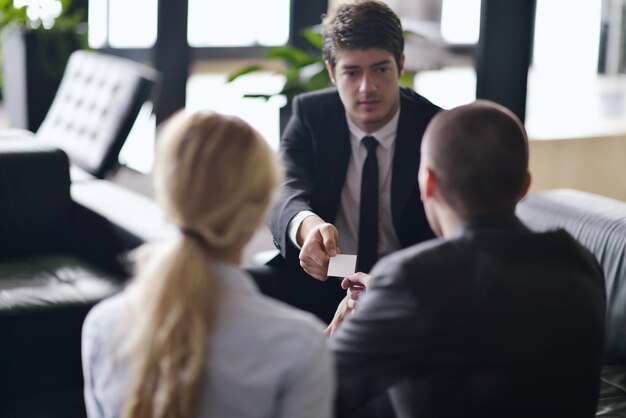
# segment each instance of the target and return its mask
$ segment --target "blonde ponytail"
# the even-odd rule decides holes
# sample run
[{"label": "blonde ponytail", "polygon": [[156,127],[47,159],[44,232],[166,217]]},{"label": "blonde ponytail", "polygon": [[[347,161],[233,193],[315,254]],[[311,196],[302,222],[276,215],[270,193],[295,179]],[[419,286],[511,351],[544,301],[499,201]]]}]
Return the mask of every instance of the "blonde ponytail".
[{"label": "blonde ponytail", "polygon": [[217,301],[219,297],[218,284],[207,265],[206,258],[197,239],[183,234],[175,244],[157,259],[151,257],[152,262],[136,280],[137,286],[151,291],[138,293],[137,301],[142,311],[135,328],[135,339],[132,343],[131,358],[139,359],[135,364],[129,399],[123,416],[131,418],[190,417],[194,410],[207,356],[207,339],[216,321]]}]

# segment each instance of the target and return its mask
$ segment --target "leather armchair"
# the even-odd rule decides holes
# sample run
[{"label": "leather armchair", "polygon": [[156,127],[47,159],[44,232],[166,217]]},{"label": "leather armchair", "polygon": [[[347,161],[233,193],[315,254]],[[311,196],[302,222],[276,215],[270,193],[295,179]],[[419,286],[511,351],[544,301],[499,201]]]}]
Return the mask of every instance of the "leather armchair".
[{"label": "leather armchair", "polygon": [[[77,203],[71,196],[68,156],[63,150],[34,141],[0,142],[0,377],[0,417],[84,417],[80,347],[82,322],[87,312],[95,303],[119,290],[128,276],[124,255],[143,241],[135,235],[117,226],[105,217]],[[124,206],[115,196],[109,196],[109,205]]]}]

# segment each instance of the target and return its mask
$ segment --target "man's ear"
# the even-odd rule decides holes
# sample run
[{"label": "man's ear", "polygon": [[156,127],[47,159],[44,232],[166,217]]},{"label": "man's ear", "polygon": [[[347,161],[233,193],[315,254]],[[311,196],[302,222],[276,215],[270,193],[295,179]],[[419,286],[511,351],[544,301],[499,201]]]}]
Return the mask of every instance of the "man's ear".
[{"label": "man's ear", "polygon": [[330,79],[333,84],[336,84],[334,74],[333,69],[328,60],[325,60],[324,63]]},{"label": "man's ear", "polygon": [[423,173],[424,178],[422,183],[423,187],[422,194],[425,198],[432,198],[436,191],[438,186],[436,177],[433,171],[429,168],[425,166]]},{"label": "man's ear", "polygon": [[398,64],[399,65],[398,72],[399,75],[403,75],[402,74],[404,70],[404,68],[405,56],[403,52],[400,57],[400,60]]},{"label": "man's ear", "polygon": [[530,187],[532,179],[531,176],[530,172],[527,172],[526,174],[526,178],[521,192],[519,197],[519,201],[520,200],[526,196]]}]

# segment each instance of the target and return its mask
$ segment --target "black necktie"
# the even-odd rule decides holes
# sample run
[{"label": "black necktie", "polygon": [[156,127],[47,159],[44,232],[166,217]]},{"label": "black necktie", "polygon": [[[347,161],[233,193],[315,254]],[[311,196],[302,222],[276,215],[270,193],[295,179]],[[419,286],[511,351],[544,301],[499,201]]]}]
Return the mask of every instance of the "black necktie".
[{"label": "black necktie", "polygon": [[376,154],[376,149],[379,144],[375,137],[367,136],[362,139],[363,144],[366,148],[368,153],[363,166],[362,174],[358,244],[357,265],[357,271],[368,273],[371,269],[377,260],[378,236],[378,213],[379,183],[378,164]]}]

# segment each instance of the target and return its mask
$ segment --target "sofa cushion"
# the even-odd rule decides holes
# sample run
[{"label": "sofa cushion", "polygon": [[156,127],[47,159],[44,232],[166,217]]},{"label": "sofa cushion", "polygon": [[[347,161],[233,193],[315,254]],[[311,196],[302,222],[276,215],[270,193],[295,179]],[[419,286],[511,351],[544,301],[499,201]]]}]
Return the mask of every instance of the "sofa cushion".
[{"label": "sofa cushion", "polygon": [[599,400],[596,417],[604,417],[608,418],[619,417],[626,417],[626,369],[623,365],[611,364],[605,364],[602,371]]},{"label": "sofa cushion", "polygon": [[0,271],[0,318],[25,312],[46,311],[51,311],[59,307],[91,305],[116,292],[120,287],[119,279],[73,256],[65,255],[49,255],[47,256],[28,257],[6,260],[2,260],[2,267]]},{"label": "sofa cushion", "polygon": [[[66,255],[49,255],[0,260],[0,368],[2,376],[0,380],[0,416],[55,416],[55,409],[65,402],[73,403],[77,416],[84,416],[82,397],[81,333],[83,321],[91,307],[100,300],[120,290],[122,285],[117,278],[75,257]],[[46,407],[51,409],[44,414],[28,412],[36,405],[41,406],[47,396]]]}]

